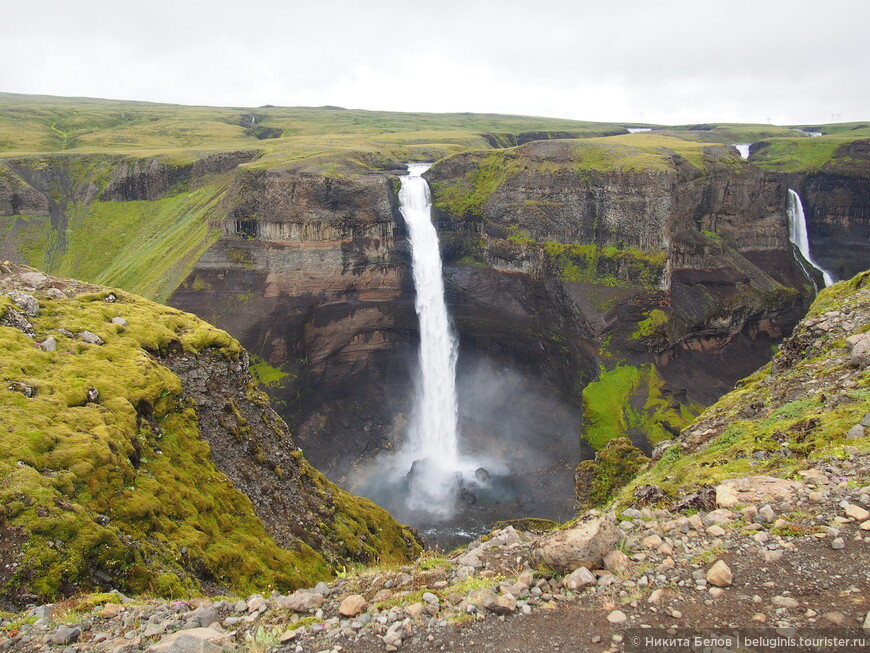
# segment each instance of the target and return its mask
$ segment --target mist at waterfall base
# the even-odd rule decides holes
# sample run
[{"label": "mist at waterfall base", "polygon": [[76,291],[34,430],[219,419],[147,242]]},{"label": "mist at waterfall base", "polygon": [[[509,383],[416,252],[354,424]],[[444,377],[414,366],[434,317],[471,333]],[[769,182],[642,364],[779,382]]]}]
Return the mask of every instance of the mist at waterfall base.
[{"label": "mist at waterfall base", "polygon": [[413,407],[405,437],[392,451],[379,454],[371,463],[358,467],[349,479],[350,490],[368,497],[391,512],[395,518],[418,529],[427,544],[447,549],[488,531],[495,520],[531,516],[560,519],[569,517],[573,467],[579,455],[576,408],[564,406],[540,390],[540,383],[483,359],[472,358],[463,364],[457,387],[458,344],[445,305],[439,245],[432,219],[428,185],[421,176],[428,165],[412,164],[402,182],[399,198],[411,241],[420,341]]}]

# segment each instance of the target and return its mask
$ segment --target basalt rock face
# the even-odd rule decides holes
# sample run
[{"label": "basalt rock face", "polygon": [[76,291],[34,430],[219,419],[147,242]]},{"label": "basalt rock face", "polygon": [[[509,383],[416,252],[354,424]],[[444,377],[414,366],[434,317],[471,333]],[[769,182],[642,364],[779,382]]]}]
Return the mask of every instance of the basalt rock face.
[{"label": "basalt rock face", "polygon": [[238,174],[222,203],[224,237],[199,260],[190,276],[171,298],[173,304],[203,315],[238,335],[258,357],[291,375],[283,386],[272,388],[273,396],[286,403],[286,414],[294,420],[298,441],[328,473],[369,449],[379,447],[393,417],[388,397],[404,397],[410,385],[408,366],[416,324],[412,291],[405,276],[407,253],[397,244],[403,226],[394,216],[396,202],[389,177],[375,174],[340,179],[289,171],[246,170]]},{"label": "basalt rock face", "polygon": [[870,140],[858,140],[844,145],[835,152],[834,160],[838,165],[817,172],[789,174],[787,178],[792,187],[800,195],[804,209],[812,251],[818,263],[838,279],[848,279],[867,268],[870,257]]},{"label": "basalt rock face", "polygon": [[[562,141],[538,142],[493,154],[461,154],[438,163],[426,174],[433,186],[440,227],[450,232],[448,242],[474,241],[472,247],[453,246],[457,259],[470,259],[497,268],[560,281],[562,295],[571,298],[569,313],[581,314],[594,344],[606,341],[634,362],[653,361],[674,392],[706,404],[769,357],[771,344],[787,334],[807,306],[813,289],[795,264],[788,239],[786,215],[787,185],[783,179],[737,159],[728,148],[709,147],[691,161],[677,152],[663,151],[639,167],[615,157],[641,154]],[[589,165],[608,156],[608,165]]]}]

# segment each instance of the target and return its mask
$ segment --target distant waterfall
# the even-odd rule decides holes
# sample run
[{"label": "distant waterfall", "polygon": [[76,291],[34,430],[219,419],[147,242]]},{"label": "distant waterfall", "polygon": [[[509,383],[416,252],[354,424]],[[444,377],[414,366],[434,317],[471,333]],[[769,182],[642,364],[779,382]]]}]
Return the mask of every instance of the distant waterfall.
[{"label": "distant waterfall", "polygon": [[823,275],[824,286],[828,286],[834,283],[832,276],[826,271],[815,261],[810,252],[808,235],[805,216],[800,197],[794,190],[789,189],[787,212],[789,224],[789,240],[797,247],[804,259]]},{"label": "distant waterfall", "polygon": [[741,143],[732,145],[738,150],[740,156],[744,159],[748,159],[750,155],[750,151],[751,143]]}]

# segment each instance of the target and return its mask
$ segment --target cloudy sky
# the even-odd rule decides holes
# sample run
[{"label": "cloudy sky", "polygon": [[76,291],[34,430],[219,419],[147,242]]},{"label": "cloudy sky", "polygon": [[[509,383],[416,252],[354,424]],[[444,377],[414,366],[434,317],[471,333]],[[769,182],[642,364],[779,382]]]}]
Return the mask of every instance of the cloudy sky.
[{"label": "cloudy sky", "polygon": [[638,121],[669,124],[706,121],[817,123],[870,119],[870,3],[865,0],[751,0],[595,0],[432,0],[387,2],[380,0],[150,0],[132,3],[121,0],[0,0],[0,34],[6,55],[0,74],[0,91],[227,106],[292,105],[330,105],[377,110],[497,112],[607,121]]}]

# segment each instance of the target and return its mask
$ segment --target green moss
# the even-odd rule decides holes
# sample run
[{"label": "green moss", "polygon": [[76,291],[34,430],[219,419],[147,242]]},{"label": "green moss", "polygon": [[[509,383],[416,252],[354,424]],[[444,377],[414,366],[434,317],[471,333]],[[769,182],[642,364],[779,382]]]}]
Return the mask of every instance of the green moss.
[{"label": "green moss", "polygon": [[287,377],[292,375],[282,369],[286,363],[281,364],[279,367],[274,367],[262,358],[255,355],[250,355],[250,371],[255,381],[264,388],[283,388]]},{"label": "green moss", "polygon": [[638,323],[637,328],[631,335],[629,339],[636,340],[658,336],[666,326],[668,322],[668,316],[663,310],[655,309],[648,313],[646,318]]},{"label": "green moss", "polygon": [[640,449],[634,447],[629,439],[620,437],[612,439],[596,453],[595,459],[581,462],[575,476],[579,481],[577,490],[579,508],[584,509],[605,505],[613,496],[617,490],[627,484],[649,460]]},{"label": "green moss", "polygon": [[631,248],[601,247],[591,244],[566,244],[546,241],[543,246],[546,255],[563,279],[570,282],[597,284],[615,287],[640,287],[653,290],[657,288],[666,263],[666,254],[662,252],[647,252]]},{"label": "green moss", "polygon": [[583,437],[595,450],[600,450],[611,440],[633,434],[644,436],[651,444],[671,438],[692,420],[688,418],[698,410],[698,406],[675,405],[669,398],[661,394],[663,383],[652,365],[636,367],[621,364],[609,370],[603,370],[597,380],[587,385],[581,393],[584,411],[583,424]]},{"label": "green moss", "polygon": [[[0,393],[0,503],[6,524],[26,532],[20,569],[2,589],[5,594],[35,593],[46,601],[71,591],[92,589],[94,572],[106,573],[120,590],[174,596],[196,594],[203,579],[242,594],[271,587],[291,589],[328,576],[331,570],[322,556],[303,544],[295,551],[282,550],[267,536],[250,503],[211,463],[209,447],[199,434],[195,410],[182,398],[180,380],[146,352],[168,351],[172,345],[192,355],[208,346],[233,359],[240,355],[241,347],[225,333],[191,316],[116,290],[114,302],[106,302],[107,290],[63,300],[40,298],[40,316],[31,319],[39,340],[51,334],[58,340],[57,352],[34,349],[32,340],[14,328],[0,328],[0,377],[24,381],[37,390],[35,397],[7,391]],[[98,334],[106,343],[99,347],[62,335],[61,328],[77,333],[85,329]],[[91,386],[100,392],[97,402],[88,402],[87,391]],[[124,329],[110,322],[117,315],[128,321]]]}]

